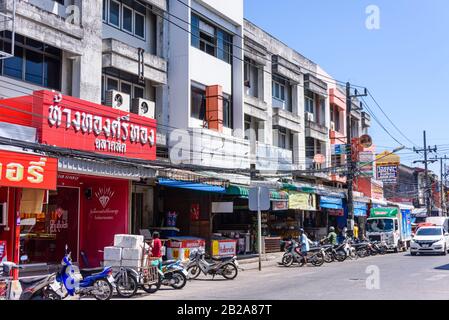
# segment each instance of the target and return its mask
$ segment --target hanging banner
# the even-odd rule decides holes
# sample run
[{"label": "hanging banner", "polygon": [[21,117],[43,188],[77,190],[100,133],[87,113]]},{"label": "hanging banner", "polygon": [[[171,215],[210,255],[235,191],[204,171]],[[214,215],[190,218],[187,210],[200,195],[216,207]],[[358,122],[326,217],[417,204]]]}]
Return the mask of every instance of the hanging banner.
[{"label": "hanging banner", "polygon": [[398,165],[377,165],[376,171],[377,171],[376,179],[383,182],[385,186],[386,185],[396,184],[397,183],[398,175]]},{"label": "hanging banner", "polygon": [[316,196],[315,194],[311,194],[295,192],[290,192],[289,197],[288,208],[294,210],[316,211]]}]

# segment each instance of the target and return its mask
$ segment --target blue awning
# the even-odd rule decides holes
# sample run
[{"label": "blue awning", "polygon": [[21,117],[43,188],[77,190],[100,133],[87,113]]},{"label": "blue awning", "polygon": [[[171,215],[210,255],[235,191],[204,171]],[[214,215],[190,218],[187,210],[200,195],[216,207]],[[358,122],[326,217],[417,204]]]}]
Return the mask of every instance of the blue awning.
[{"label": "blue awning", "polygon": [[226,192],[226,188],[221,186],[217,186],[199,183],[184,181],[165,179],[160,178],[158,181],[159,185],[164,186],[176,188],[189,189],[191,190],[207,192],[222,193]]},{"label": "blue awning", "polygon": [[354,216],[367,216],[367,212],[368,208],[367,204],[362,202],[354,202]]},{"label": "blue awning", "polygon": [[325,196],[321,196],[320,199],[320,206],[321,208],[334,209],[343,209],[343,200],[340,198],[331,197]]}]

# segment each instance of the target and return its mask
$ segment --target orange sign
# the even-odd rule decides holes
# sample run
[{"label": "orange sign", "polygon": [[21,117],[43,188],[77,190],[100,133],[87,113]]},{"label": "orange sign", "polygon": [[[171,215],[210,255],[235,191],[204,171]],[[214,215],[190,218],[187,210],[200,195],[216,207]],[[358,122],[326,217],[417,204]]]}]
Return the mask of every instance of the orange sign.
[{"label": "orange sign", "polygon": [[324,155],[320,154],[316,154],[314,157],[314,162],[320,164],[321,164],[325,163],[326,159]]},{"label": "orange sign", "polygon": [[56,190],[56,186],[58,162],[57,158],[51,158],[43,156],[0,150],[0,186],[27,188],[42,189]]}]

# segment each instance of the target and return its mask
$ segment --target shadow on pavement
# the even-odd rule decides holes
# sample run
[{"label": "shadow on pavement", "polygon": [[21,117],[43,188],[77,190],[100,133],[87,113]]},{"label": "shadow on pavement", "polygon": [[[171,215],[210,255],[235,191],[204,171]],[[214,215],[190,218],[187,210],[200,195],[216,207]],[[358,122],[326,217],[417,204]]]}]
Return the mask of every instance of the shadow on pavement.
[{"label": "shadow on pavement", "polygon": [[449,264],[445,264],[447,265],[443,265],[435,268],[437,270],[449,270]]}]

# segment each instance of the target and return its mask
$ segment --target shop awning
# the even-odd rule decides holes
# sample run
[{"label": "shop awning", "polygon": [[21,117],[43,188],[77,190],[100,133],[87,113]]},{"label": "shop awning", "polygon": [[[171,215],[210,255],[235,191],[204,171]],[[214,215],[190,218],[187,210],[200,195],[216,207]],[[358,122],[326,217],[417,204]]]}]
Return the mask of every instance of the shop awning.
[{"label": "shop awning", "polygon": [[354,202],[354,216],[367,216],[367,212],[368,208],[367,204],[362,202]]},{"label": "shop awning", "polygon": [[227,195],[236,196],[244,198],[248,198],[249,194],[249,188],[233,185],[232,185],[227,188],[226,189],[226,193]]},{"label": "shop awning", "polygon": [[303,186],[293,184],[283,183],[281,188],[284,190],[289,191],[296,191],[306,193],[314,193],[315,191],[315,189],[313,187]]},{"label": "shop awning", "polygon": [[158,179],[158,184],[162,186],[170,187],[175,188],[179,188],[192,190],[206,192],[220,193],[224,193],[226,192],[226,188],[225,187],[210,185],[199,183],[185,181],[173,180],[161,178]]},{"label": "shop awning", "polygon": [[85,159],[59,156],[58,159],[58,170],[62,172],[89,175],[100,176],[133,180],[139,180],[142,178],[154,178],[156,175],[156,169],[151,168],[140,165],[128,165],[116,164],[99,160]]},{"label": "shop awning", "polygon": [[[227,188],[226,189],[226,193],[227,195],[236,196],[244,198],[248,198],[249,196],[249,190],[250,188],[240,186],[232,185]],[[273,201],[288,201],[289,197],[289,196],[288,192],[271,190],[270,193],[270,200]]]},{"label": "shop awning", "polygon": [[320,199],[320,206],[321,208],[334,209],[343,209],[343,202],[342,198],[331,197],[327,196],[321,196]]}]

